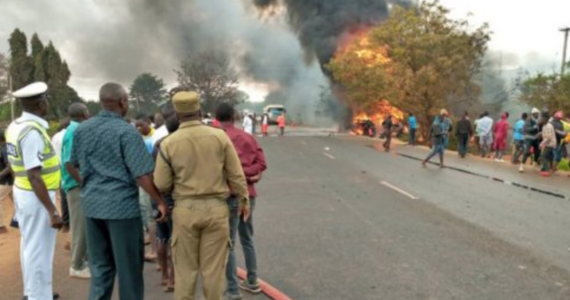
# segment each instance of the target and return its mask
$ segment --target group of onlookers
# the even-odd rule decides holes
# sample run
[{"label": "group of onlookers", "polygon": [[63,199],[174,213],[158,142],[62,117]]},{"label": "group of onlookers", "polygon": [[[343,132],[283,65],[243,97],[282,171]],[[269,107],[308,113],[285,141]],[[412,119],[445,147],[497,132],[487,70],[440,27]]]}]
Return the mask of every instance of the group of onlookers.
[{"label": "group of onlookers", "polygon": [[[473,140],[478,155],[484,158],[492,158],[497,162],[505,162],[504,157],[511,144],[513,146],[511,163],[519,165],[519,171],[523,172],[528,159],[532,157],[531,164],[540,165],[541,175],[548,176],[555,171],[563,158],[568,158],[568,145],[570,145],[570,123],[564,120],[564,115],[562,111],[556,111],[552,116],[547,112],[542,112],[533,107],[531,114],[523,113],[513,126],[512,140],[509,141],[511,129],[508,112],[502,113],[497,121],[491,118],[488,112],[484,112],[472,123],[467,112],[457,122],[455,126],[455,135],[457,139],[459,156],[463,158],[468,154],[469,143]],[[449,145],[449,139],[452,132],[452,122],[447,111],[443,109],[430,126],[428,141],[432,147],[432,151],[422,163],[423,167],[434,155],[439,155],[441,166],[444,166],[443,154]],[[409,129],[409,145],[416,145],[417,120],[414,115],[410,114],[408,119]]]},{"label": "group of onlookers", "polygon": [[[107,83],[100,89],[101,112],[92,117],[84,103],[73,103],[68,110],[70,122],[64,124],[53,138],[46,133],[49,125],[45,118],[49,110],[46,84],[39,81],[13,93],[19,99],[23,112],[0,137],[1,150],[0,197],[8,196],[13,190],[16,211],[13,224],[20,229],[24,299],[52,300],[60,297],[52,291],[52,272],[57,230],[69,227],[71,231],[71,256],[70,277],[89,279],[91,285],[88,299],[111,300],[115,281],[118,276],[119,299],[144,299],[143,261],[157,261],[165,292],[174,292],[176,300],[193,299],[199,273],[201,275],[205,298],[209,300],[221,300],[223,295],[232,300],[241,299],[240,289],[255,293],[262,292],[257,276],[256,254],[253,241],[253,211],[257,194],[254,185],[259,182],[266,167],[264,155],[254,136],[234,127],[234,107],[224,103],[216,109],[215,127],[204,124],[199,94],[189,91],[177,91],[153,118],[142,114],[134,119],[126,118],[129,106],[126,90],[116,83]],[[241,242],[247,269],[247,277],[238,281],[234,245],[238,235]],[[55,200],[58,191],[68,202],[63,209],[69,221],[60,213]],[[144,253],[145,232],[151,251]],[[8,230],[0,226],[0,234]]]}]

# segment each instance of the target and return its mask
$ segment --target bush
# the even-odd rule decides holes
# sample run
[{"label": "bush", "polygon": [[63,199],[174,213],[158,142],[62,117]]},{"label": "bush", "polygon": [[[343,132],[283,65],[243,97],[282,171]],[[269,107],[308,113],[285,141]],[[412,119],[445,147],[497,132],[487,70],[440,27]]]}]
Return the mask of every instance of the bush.
[{"label": "bush", "polygon": [[558,170],[565,171],[570,171],[570,160],[567,158],[563,158],[558,165]]}]

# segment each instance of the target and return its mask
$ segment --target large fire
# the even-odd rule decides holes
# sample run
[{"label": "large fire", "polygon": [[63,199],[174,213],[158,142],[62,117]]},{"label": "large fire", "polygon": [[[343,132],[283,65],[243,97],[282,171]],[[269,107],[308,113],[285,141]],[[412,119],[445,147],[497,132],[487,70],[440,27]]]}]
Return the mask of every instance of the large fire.
[{"label": "large fire", "polygon": [[393,106],[386,100],[381,100],[369,110],[368,109],[369,113],[362,111],[354,115],[353,119],[353,123],[352,132],[358,135],[371,135],[371,132],[364,132],[368,127],[364,125],[368,121],[372,122],[375,128],[381,128],[383,123],[387,116],[392,116],[394,123],[399,123],[403,121],[405,116],[403,112],[397,108]]},{"label": "large fire", "polygon": [[[385,47],[373,46],[369,39],[369,29],[364,29],[342,39],[335,55],[340,55],[350,53],[354,53],[359,59],[363,60],[365,66],[369,67],[386,64],[390,61]],[[380,100],[370,108],[365,110],[357,108],[354,108],[355,113],[353,119],[353,124],[352,129],[353,133],[360,135],[372,135],[370,123],[376,128],[380,128],[384,120],[388,115],[392,116],[395,123],[401,122],[404,118],[404,113],[400,110],[390,104],[388,100]]]}]

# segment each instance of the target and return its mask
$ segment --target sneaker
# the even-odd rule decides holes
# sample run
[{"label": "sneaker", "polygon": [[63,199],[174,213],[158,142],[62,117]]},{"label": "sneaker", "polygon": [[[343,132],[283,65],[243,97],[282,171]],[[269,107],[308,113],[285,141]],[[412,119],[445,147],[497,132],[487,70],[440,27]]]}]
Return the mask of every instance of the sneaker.
[{"label": "sneaker", "polygon": [[[58,293],[53,293],[53,300],[57,300],[61,297],[60,296]],[[24,296],[23,299],[24,300],[28,300],[28,296]]]},{"label": "sneaker", "polygon": [[548,177],[550,176],[550,172],[546,171],[542,171],[541,170],[540,175],[544,177]]},{"label": "sneaker", "polygon": [[524,172],[524,167],[522,163],[519,167],[519,172],[522,173]]},{"label": "sneaker", "polygon": [[91,277],[90,271],[89,268],[86,268],[82,270],[76,270],[72,268],[70,268],[70,274],[69,276],[73,278],[84,279],[90,279]]},{"label": "sneaker", "polygon": [[244,280],[239,283],[240,288],[251,293],[256,294],[261,293],[262,291],[258,281],[252,283],[248,282],[250,281]]},{"label": "sneaker", "polygon": [[226,299],[229,300],[240,300],[244,297],[238,292],[237,294],[227,293],[226,294]]}]

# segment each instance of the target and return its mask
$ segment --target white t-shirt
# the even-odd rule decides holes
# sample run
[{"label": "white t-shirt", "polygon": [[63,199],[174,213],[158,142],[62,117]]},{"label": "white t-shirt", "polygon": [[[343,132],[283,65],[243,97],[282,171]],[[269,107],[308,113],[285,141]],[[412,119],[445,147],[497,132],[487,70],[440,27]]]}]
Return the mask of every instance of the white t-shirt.
[{"label": "white t-shirt", "polygon": [[153,138],[153,144],[156,145],[156,142],[167,136],[168,136],[169,133],[168,130],[165,125],[162,125],[162,126],[156,129],[155,130],[155,131],[152,138]]},{"label": "white t-shirt", "polygon": [[65,135],[66,131],[66,129],[63,129],[55,134],[52,138],[52,144],[59,158],[61,158],[62,150],[62,146],[63,139]]},{"label": "white t-shirt", "polygon": [[494,123],[493,119],[487,116],[482,118],[475,121],[476,127],[476,132],[478,136],[486,136],[490,134],[492,130],[493,124]]},{"label": "white t-shirt", "polygon": [[250,117],[248,116],[244,118],[243,123],[243,127],[244,131],[250,134],[253,134],[253,123]]}]

